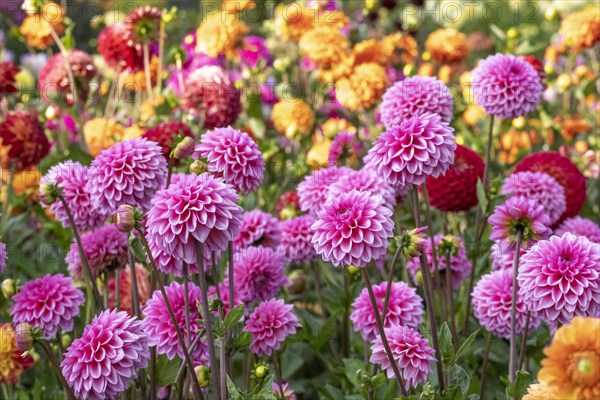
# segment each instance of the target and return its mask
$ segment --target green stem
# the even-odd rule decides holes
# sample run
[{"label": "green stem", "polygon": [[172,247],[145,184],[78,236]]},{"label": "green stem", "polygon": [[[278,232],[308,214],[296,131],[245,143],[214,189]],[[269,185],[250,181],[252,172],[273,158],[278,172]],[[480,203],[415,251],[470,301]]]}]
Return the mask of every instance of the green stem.
[{"label": "green stem", "polygon": [[58,377],[64,389],[66,397],[70,400],[74,400],[75,398],[72,388],[70,387],[65,379],[63,374],[51,350],[48,345],[45,341],[37,342],[41,348],[46,355],[51,365]]},{"label": "green stem", "polygon": [[517,301],[517,295],[518,285],[517,280],[519,263],[522,234],[521,230],[517,229],[516,245],[513,266],[512,297],[511,302],[511,325],[510,348],[509,371],[509,375],[510,383],[514,381],[516,373],[516,323]]}]

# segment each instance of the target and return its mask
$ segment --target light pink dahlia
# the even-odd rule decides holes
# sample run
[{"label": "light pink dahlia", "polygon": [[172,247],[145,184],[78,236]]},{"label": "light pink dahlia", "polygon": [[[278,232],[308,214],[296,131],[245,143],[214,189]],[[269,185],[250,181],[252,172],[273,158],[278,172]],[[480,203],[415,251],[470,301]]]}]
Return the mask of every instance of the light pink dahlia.
[{"label": "light pink dahlia", "polygon": [[324,261],[330,261],[334,265],[365,267],[370,261],[375,260],[385,253],[388,245],[388,238],[393,235],[393,224],[391,219],[392,211],[385,206],[381,196],[372,196],[370,192],[360,192],[355,189],[338,197],[333,197],[328,200],[318,214],[318,218],[312,226],[314,233],[312,242],[317,253],[321,255]]},{"label": "light pink dahlia", "polygon": [[72,285],[72,280],[59,274],[55,275],[48,275],[28,282],[21,286],[20,291],[11,298],[14,302],[9,313],[13,316],[13,324],[27,323],[34,327],[40,327],[45,339],[50,339],[57,334],[59,328],[66,332],[73,330],[74,319],[79,316],[80,307],[84,302],[83,292]]},{"label": "light pink dahlia", "polygon": [[163,187],[166,181],[167,164],[160,147],[155,143],[143,138],[136,138],[121,142],[101,152],[94,160],[89,168],[87,189],[91,196],[94,206],[108,213],[115,213],[119,205],[126,204],[134,206],[139,206],[146,210],[150,207],[150,201],[156,191]]},{"label": "light pink dahlia", "polygon": [[283,286],[287,284],[288,280],[285,274],[283,261],[279,252],[267,247],[249,247],[236,253],[234,263],[234,284],[236,289],[241,295],[242,300],[246,303],[251,303],[255,301],[264,301],[275,297],[279,292]]},{"label": "light pink dahlia", "polygon": [[330,185],[339,180],[339,178],[351,170],[345,167],[339,167],[332,166],[332,167],[316,170],[304,178],[297,188],[297,193],[299,197],[299,203],[302,211],[316,215],[327,199],[328,190]]},{"label": "light pink dahlia", "polygon": [[[513,274],[512,269],[504,269],[487,274],[482,277],[474,288],[472,295],[472,302],[475,317],[479,320],[480,324],[488,331],[499,337],[506,339],[510,338],[511,332],[511,321]],[[521,294],[517,294],[516,331],[517,335],[523,334],[529,309],[524,302]],[[540,322],[536,312],[531,314],[528,331],[530,333],[536,330]]]},{"label": "light pink dahlia", "polygon": [[576,236],[570,233],[566,233],[562,236],[553,236],[546,240],[542,240],[532,246],[522,258],[519,269],[518,280],[520,293],[526,305],[531,311],[538,312],[543,320],[549,322],[557,321],[563,324],[567,324],[576,316],[597,316],[600,311],[600,249],[598,245],[581,236]]},{"label": "light pink dahlia", "polygon": [[97,316],[93,320],[84,330],[81,337],[75,340],[67,350],[61,365],[64,377],[69,385],[73,389],[77,398],[94,400],[115,399],[119,398],[122,393],[130,387],[132,379],[137,379],[137,369],[147,367],[150,356],[148,344],[148,337],[140,321],[136,318],[130,318],[126,312],[105,310]]},{"label": "light pink dahlia", "polygon": [[[106,220],[108,215],[103,208],[98,208],[93,206],[91,196],[87,189],[86,185],[88,180],[88,168],[77,162],[67,161],[53,166],[42,178],[40,184],[43,185],[49,183],[54,185],[62,190],[62,194],[71,212],[77,228],[80,232],[97,228],[101,226]],[[64,227],[70,227],[70,222],[63,205],[61,201],[56,201],[50,207],[50,211],[54,214],[56,219],[61,222]],[[43,202],[43,207],[47,207]]]},{"label": "light pink dahlia", "polygon": [[273,299],[263,302],[257,306],[247,320],[243,330],[252,333],[252,341],[250,349],[253,353],[259,356],[266,355],[270,356],[273,350],[278,350],[288,335],[296,333],[296,328],[301,326],[298,319],[292,311],[294,305],[286,305],[282,299]]},{"label": "light pink dahlia", "polygon": [[313,232],[310,226],[315,222],[315,218],[308,214],[280,222],[281,236],[281,242],[279,249],[285,261],[292,264],[299,264],[311,261],[318,257],[312,244],[312,240]]},{"label": "light pink dahlia", "polygon": [[[434,351],[429,345],[428,340],[415,330],[409,327],[399,325],[395,325],[384,329],[393,357],[399,368],[407,389],[416,387],[419,383],[427,381],[428,374],[432,371],[430,362],[435,360]],[[391,364],[385,352],[380,336],[377,336],[371,346],[372,354],[370,358],[370,362],[380,365],[382,369],[386,371],[388,378],[392,379],[394,374]]]},{"label": "light pink dahlia", "polygon": [[596,243],[600,243],[600,226],[592,220],[584,218],[578,216],[571,218],[567,219],[555,230],[554,235],[561,236],[568,232],[573,234],[577,236],[583,236],[587,238],[592,242]]},{"label": "light pink dahlia", "polygon": [[260,210],[254,210],[244,213],[241,224],[239,229],[239,233],[234,240],[234,246],[237,251],[250,246],[262,246],[275,248],[281,243],[281,230],[279,226],[279,221],[272,215]]},{"label": "light pink dahlia", "polygon": [[[200,175],[181,175],[166,189],[159,190],[152,200],[152,207],[148,213],[146,222],[147,238],[153,252],[163,252],[178,260],[191,264],[196,263],[196,240],[204,245],[204,252],[221,251],[227,247],[228,241],[232,240],[238,234],[241,218],[242,209],[236,204],[238,197],[234,189],[220,178],[205,173]],[[165,262],[160,258],[159,264],[166,266]]]},{"label": "light pink dahlia", "polygon": [[327,197],[338,197],[342,194],[354,189],[358,191],[369,191],[373,195],[378,195],[382,197],[385,206],[393,210],[396,204],[396,190],[374,171],[368,168],[364,168],[358,171],[352,170],[348,171],[335,182],[330,185]]},{"label": "light pink dahlia", "polygon": [[492,231],[490,235],[490,240],[497,241],[501,243],[507,249],[514,249],[516,245],[517,231],[521,229],[522,235],[521,245],[526,248],[536,241],[545,239],[550,235],[551,231],[549,227],[549,218],[545,211],[543,206],[534,201],[524,197],[511,197],[495,208],[493,214],[488,218],[488,222],[492,225]]},{"label": "light pink dahlia", "polygon": [[453,113],[453,96],[444,82],[432,77],[425,77],[415,76],[397,82],[387,90],[382,97],[382,101],[379,107],[380,117],[385,127],[389,130],[394,126],[400,124],[405,120],[428,113],[434,113],[439,115],[443,121],[448,123],[451,121]]},{"label": "light pink dahlia", "polygon": [[522,196],[539,204],[543,207],[549,218],[551,225],[558,221],[561,216],[566,210],[566,200],[564,188],[551,176],[545,173],[541,172],[524,171],[514,173],[507,177],[504,182],[501,193],[505,195],[518,196]]},{"label": "light pink dahlia", "polygon": [[[382,317],[385,328],[397,325],[407,326],[416,329],[423,320],[423,310],[422,301],[415,289],[410,287],[404,282],[394,282],[391,287],[390,296],[386,315]],[[371,343],[378,335],[377,327],[375,317],[367,288],[364,288],[352,304],[353,310],[350,316],[355,331],[360,332],[364,340]],[[381,315],[387,288],[387,282],[383,282],[378,285],[373,285],[373,290],[377,303],[377,307]]]},{"label": "light pink dahlia", "polygon": [[246,133],[231,127],[217,128],[202,135],[200,144],[195,147],[194,159],[201,157],[207,160],[209,172],[221,177],[241,193],[246,194],[256,189],[262,183],[265,166],[262,155],[255,141]]},{"label": "light pink dahlia", "polygon": [[411,184],[420,185],[430,176],[436,178],[443,174],[454,162],[454,154],[456,146],[453,130],[438,114],[426,113],[402,121],[399,125],[392,126],[379,137],[365,158],[365,164],[392,185],[406,186]]},{"label": "light pink dahlia", "polygon": [[[127,236],[116,228],[114,224],[110,224],[84,234],[80,237],[92,274],[96,277],[106,270],[116,270],[126,265],[128,261],[128,247]],[[78,245],[74,240],[65,259],[70,275],[77,280],[83,279],[87,276],[80,258]]]},{"label": "light pink dahlia", "polygon": [[[157,354],[164,354],[169,360],[177,356],[183,360],[184,354],[178,339],[175,326],[168,312],[167,305],[160,291],[156,290],[141,311],[146,315],[142,323],[144,330],[148,335],[149,346],[156,346]],[[179,327],[183,335],[187,337],[187,331],[185,321],[185,296],[184,285],[174,281],[164,288],[175,315]],[[197,305],[202,303],[200,289],[194,284],[190,282],[188,286],[188,299],[190,318],[190,337],[193,342],[203,329],[202,316]],[[201,340],[190,356],[198,362],[203,357],[205,346]]]}]

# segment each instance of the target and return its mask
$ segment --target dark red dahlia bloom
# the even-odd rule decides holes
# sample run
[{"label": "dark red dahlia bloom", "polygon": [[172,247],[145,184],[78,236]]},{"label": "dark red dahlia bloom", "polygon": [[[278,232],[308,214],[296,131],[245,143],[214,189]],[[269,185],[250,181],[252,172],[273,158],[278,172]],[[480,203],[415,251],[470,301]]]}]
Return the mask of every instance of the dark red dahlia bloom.
[{"label": "dark red dahlia bloom", "polygon": [[299,202],[299,198],[298,194],[294,191],[290,191],[285,193],[281,195],[277,201],[275,208],[275,215],[282,219],[286,219],[282,212],[286,209],[291,209],[296,215],[301,213]]},{"label": "dark red dahlia bloom", "polygon": [[17,163],[18,170],[22,170],[39,163],[41,159],[47,155],[50,149],[50,144],[44,133],[42,126],[39,121],[36,113],[28,110],[20,109],[9,113],[0,125],[0,135],[3,145],[10,146],[8,153],[9,159]]},{"label": "dark red dahlia bloom", "polygon": [[457,145],[454,164],[447,170],[445,175],[441,175],[437,178],[430,176],[426,181],[426,185],[431,205],[443,211],[466,211],[476,205],[478,201],[476,193],[477,182],[478,178],[483,178],[484,166],[484,162],[479,154],[461,145]]},{"label": "dark red dahlia bloom", "polygon": [[548,87],[545,83],[546,75],[543,62],[539,59],[532,55],[528,55],[524,56],[520,56],[519,58],[524,61],[528,63],[534,68],[541,80],[544,87]]},{"label": "dark red dahlia bloom", "polygon": [[15,75],[20,72],[20,68],[12,64],[12,62],[2,62],[0,65],[0,98],[7,94],[9,94],[17,92],[16,81]]},{"label": "dark red dahlia bloom", "polygon": [[105,28],[101,31],[98,37],[98,53],[102,56],[109,66],[119,71],[129,69],[134,71],[143,70],[144,66],[143,56],[143,52],[127,44],[130,40],[131,33],[123,23],[116,23]]},{"label": "dark red dahlia bloom", "polygon": [[529,171],[542,172],[552,176],[558,183],[562,185],[565,191],[567,206],[566,210],[561,216],[558,221],[554,223],[553,227],[557,226],[567,218],[573,217],[577,215],[585,203],[586,193],[586,181],[584,176],[575,164],[569,159],[556,152],[540,152],[525,157],[515,168],[515,172]]},{"label": "dark red dahlia bloom", "polygon": [[[51,57],[41,71],[38,86],[39,90],[44,101],[49,102],[53,102],[59,97],[64,98],[68,104],[73,104],[72,90],[69,79],[69,75],[65,58],[60,52]],[[97,70],[90,55],[84,51],[74,49],[69,52],[68,56],[68,60],[74,79],[77,92],[80,99],[86,99],[89,93],[90,81],[97,75]]]},{"label": "dark red dahlia bloom", "polygon": [[164,156],[168,159],[175,143],[174,138],[181,134],[184,137],[189,137],[194,138],[193,133],[190,127],[181,121],[167,121],[159,124],[152,128],[146,130],[146,132],[141,136],[158,144],[161,148]]}]

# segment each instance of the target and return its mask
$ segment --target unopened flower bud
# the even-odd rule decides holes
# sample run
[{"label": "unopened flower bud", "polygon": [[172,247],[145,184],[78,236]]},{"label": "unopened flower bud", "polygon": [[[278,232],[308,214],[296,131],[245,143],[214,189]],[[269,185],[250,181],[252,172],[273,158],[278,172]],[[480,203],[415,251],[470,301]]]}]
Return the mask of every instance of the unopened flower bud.
[{"label": "unopened flower bud", "polygon": [[411,77],[415,72],[415,65],[411,63],[409,63],[405,65],[403,69],[403,74],[407,77]]},{"label": "unopened flower bud", "polygon": [[17,326],[15,330],[16,340],[16,345],[21,351],[26,352],[32,349],[34,340],[33,333],[33,329],[31,325],[27,323],[22,323]]},{"label": "unopened flower bud", "polygon": [[206,164],[200,160],[195,160],[190,166],[190,173],[193,173],[199,175],[205,172],[206,172],[207,168],[206,169]]},{"label": "unopened flower bud", "polygon": [[559,89],[563,92],[567,90],[570,86],[571,84],[571,79],[569,75],[565,73],[564,73],[560,75],[559,75],[557,79],[556,83]]},{"label": "unopened flower bud", "polygon": [[5,298],[9,300],[17,293],[18,289],[16,283],[13,279],[5,279],[2,283],[1,288],[2,286],[2,292]]},{"label": "unopened flower bud", "polygon": [[305,275],[303,269],[298,269],[291,272],[288,277],[288,283],[287,287],[289,294],[295,295],[303,293],[305,288]]},{"label": "unopened flower bud", "polygon": [[72,337],[68,334],[67,333],[63,333],[62,337],[61,335],[61,340],[62,346],[63,348],[67,348],[71,345],[72,341]]},{"label": "unopened flower bud", "polygon": [[526,123],[526,119],[522,116],[519,117],[512,120],[512,126],[517,129],[522,129],[525,127]]},{"label": "unopened flower bud", "polygon": [[203,365],[199,365],[194,368],[194,369],[200,385],[200,387],[205,388],[209,386],[211,381],[211,377],[210,370],[209,368]]},{"label": "unopened flower bud", "polygon": [[360,268],[353,265],[351,265],[347,267],[347,270],[350,275],[354,275],[360,272]]},{"label": "unopened flower bud", "polygon": [[550,7],[545,11],[544,15],[546,20],[551,21],[555,19],[558,14],[558,12],[556,8],[554,7]]},{"label": "unopened flower bud", "polygon": [[195,147],[195,143],[194,139],[186,135],[176,146],[172,153],[173,158],[178,159],[182,159],[191,156],[194,152]]},{"label": "unopened flower bud", "polygon": [[59,188],[54,184],[50,182],[44,182],[40,184],[39,193],[39,200],[44,204],[49,206],[55,203],[57,199],[60,194]]},{"label": "unopened flower bud", "polygon": [[515,39],[519,36],[519,32],[516,28],[512,27],[507,32],[507,37],[510,39]]},{"label": "unopened flower bud", "polygon": [[255,370],[255,374],[257,378],[264,378],[268,372],[268,368],[264,365],[259,365]]},{"label": "unopened flower bud", "polygon": [[131,232],[136,226],[136,211],[134,207],[128,204],[124,204],[119,206],[115,215],[115,224],[118,230],[125,233]]},{"label": "unopened flower bud", "polygon": [[448,254],[451,256],[456,256],[460,249],[459,243],[455,237],[451,235],[445,235],[441,240],[438,245],[438,250],[440,255],[444,255]]}]

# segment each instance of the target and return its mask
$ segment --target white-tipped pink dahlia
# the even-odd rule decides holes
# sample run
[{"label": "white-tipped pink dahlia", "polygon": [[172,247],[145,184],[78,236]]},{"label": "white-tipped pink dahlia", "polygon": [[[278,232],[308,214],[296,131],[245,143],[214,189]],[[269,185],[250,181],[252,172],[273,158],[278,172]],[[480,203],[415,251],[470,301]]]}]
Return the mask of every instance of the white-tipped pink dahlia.
[{"label": "white-tipped pink dahlia", "polygon": [[297,193],[299,197],[299,204],[302,211],[316,215],[326,201],[330,185],[339,180],[339,178],[351,170],[345,167],[339,167],[332,166],[332,167],[316,170],[304,178],[297,188]]},{"label": "white-tipped pink dahlia", "polygon": [[353,189],[360,191],[370,191],[374,195],[379,195],[383,197],[384,205],[393,210],[396,204],[396,190],[381,177],[376,174],[376,172],[367,168],[356,171],[352,170],[348,171],[335,182],[330,185],[327,197],[336,197]]},{"label": "white-tipped pink dahlia", "polygon": [[301,326],[297,318],[292,311],[293,306],[285,304],[283,300],[272,299],[263,302],[257,306],[247,320],[244,329],[252,334],[252,343],[250,347],[251,351],[259,356],[264,355],[271,355],[274,350],[278,350],[287,336],[296,332],[296,328]]},{"label": "white-tipped pink dahlia", "polygon": [[583,218],[579,216],[567,219],[555,230],[554,235],[561,236],[568,232],[573,234],[577,236],[583,236],[587,238],[592,242],[596,243],[600,243],[600,226],[595,222],[589,219]]},{"label": "white-tipped pink dahlia", "polygon": [[234,240],[235,249],[238,250],[251,246],[262,246],[275,248],[281,243],[281,230],[279,226],[279,221],[272,215],[260,210],[253,210],[244,213],[240,226],[239,233]]}]

